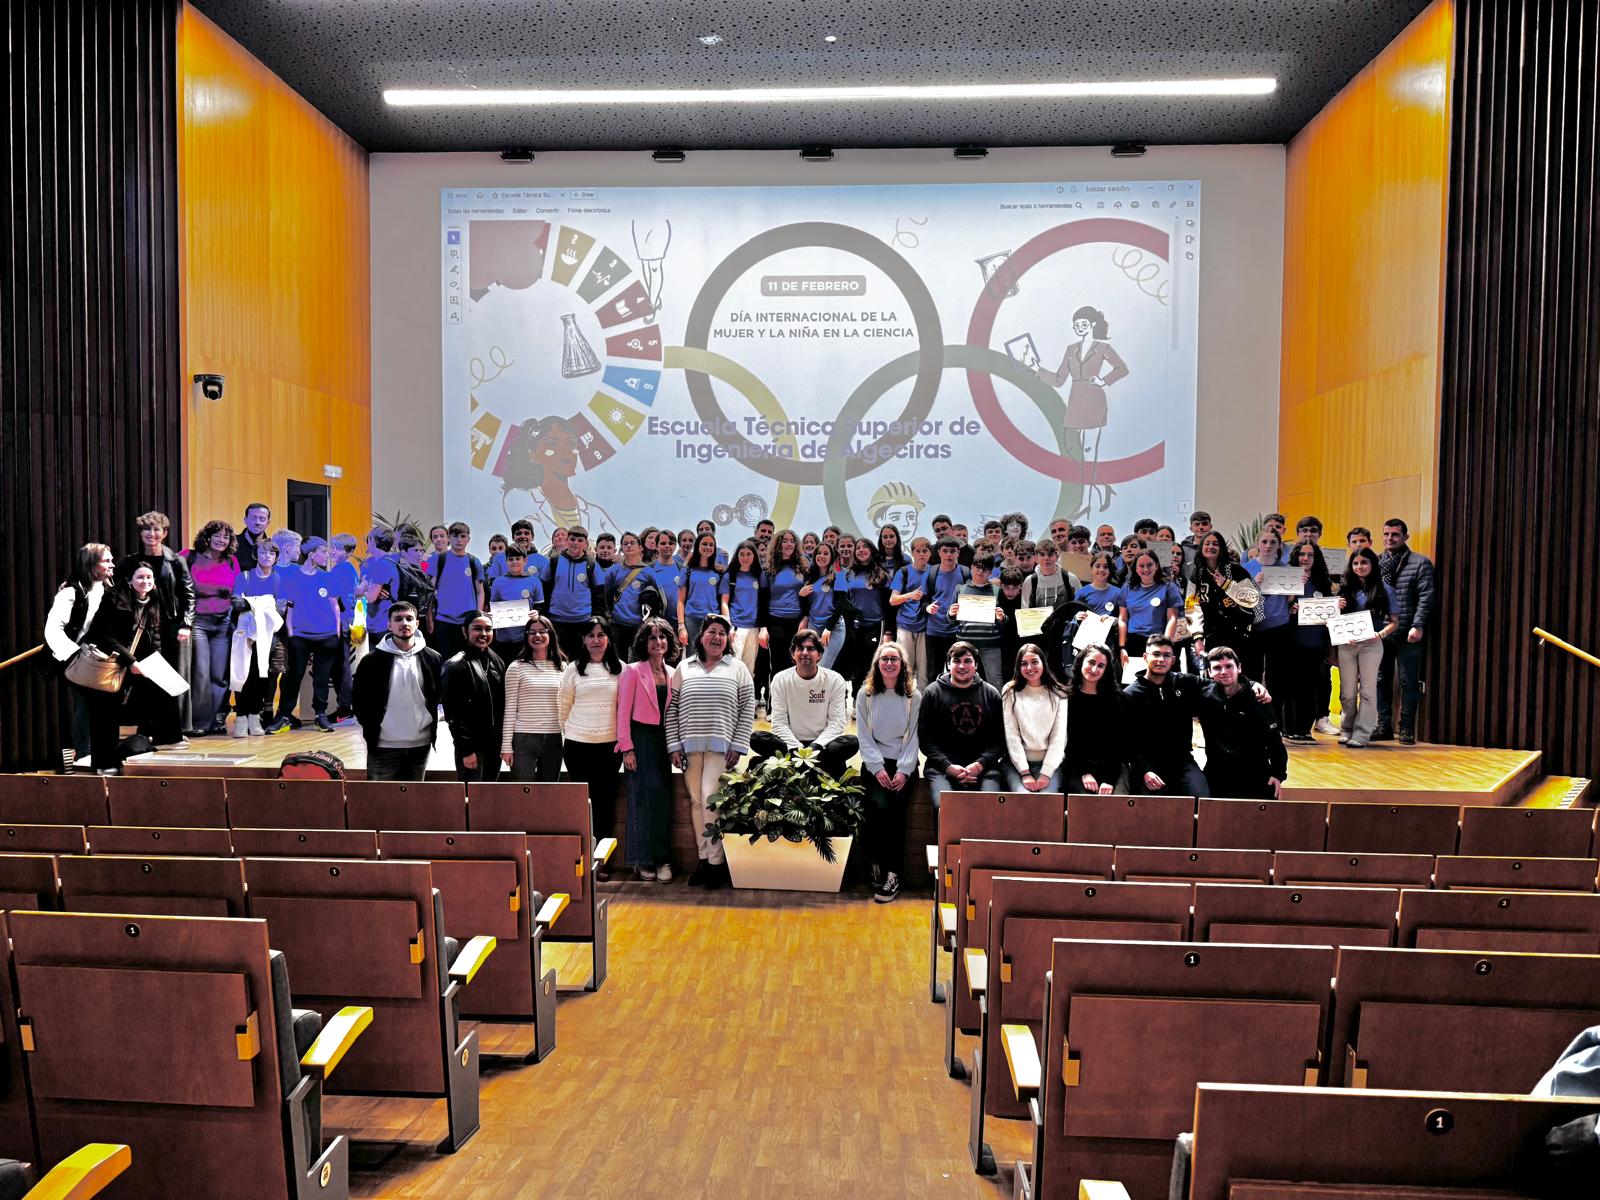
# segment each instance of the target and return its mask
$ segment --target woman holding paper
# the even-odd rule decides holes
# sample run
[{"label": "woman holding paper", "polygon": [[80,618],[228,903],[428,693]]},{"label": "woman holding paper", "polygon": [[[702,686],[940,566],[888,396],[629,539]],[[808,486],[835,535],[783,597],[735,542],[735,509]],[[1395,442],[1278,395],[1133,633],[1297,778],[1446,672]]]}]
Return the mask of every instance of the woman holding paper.
[{"label": "woman holding paper", "polygon": [[1345,615],[1366,611],[1370,613],[1374,633],[1372,637],[1338,646],[1342,719],[1340,743],[1353,748],[1363,748],[1369,744],[1378,720],[1375,692],[1377,674],[1382,661],[1384,640],[1398,628],[1397,603],[1391,588],[1382,579],[1378,557],[1369,547],[1351,551],[1340,588],[1339,605]]},{"label": "woman holding paper", "polygon": [[[1255,664],[1246,663],[1246,673],[1250,678],[1265,683],[1273,694],[1273,704],[1280,728],[1286,728],[1285,723],[1290,685],[1294,631],[1291,622],[1288,596],[1262,593],[1260,604],[1261,619],[1253,626],[1252,636]],[[1248,575],[1258,582],[1264,568],[1283,565],[1283,548],[1281,536],[1269,525],[1261,531],[1254,548],[1255,557],[1243,565]]]},{"label": "woman holding paper", "polygon": [[1119,613],[1119,631],[1124,661],[1143,656],[1146,640],[1158,633],[1173,639],[1183,606],[1183,596],[1175,585],[1166,580],[1163,565],[1154,551],[1141,550],[1133,561],[1131,578],[1124,590],[1122,606]]},{"label": "woman holding paper", "polygon": [[[162,624],[159,602],[155,600],[156,578],[152,567],[140,562],[124,580],[108,587],[83,637],[82,644],[116,660],[125,671],[116,691],[103,691],[73,684],[88,708],[92,762],[98,775],[120,775],[120,714],[124,699],[132,688],[139,688],[141,704],[149,704],[155,689],[138,677],[143,674],[137,661],[160,651]],[[171,702],[163,692],[159,700]]]},{"label": "woman holding paper", "polygon": [[1301,599],[1290,598],[1289,607],[1295,618],[1294,637],[1289,676],[1290,693],[1283,738],[1300,743],[1312,743],[1311,724],[1326,711],[1326,677],[1321,668],[1327,658],[1330,646],[1325,623],[1306,624],[1299,618],[1302,599],[1332,597],[1333,587],[1320,548],[1310,538],[1301,538],[1290,553],[1290,565],[1299,567],[1302,574]]},{"label": "woman holding paper", "polygon": [[1246,667],[1246,675],[1254,679],[1259,673],[1259,662],[1252,663],[1254,608],[1242,608],[1229,594],[1229,588],[1234,582],[1249,581],[1250,575],[1236,560],[1220,532],[1212,530],[1201,538],[1190,573],[1196,603],[1203,620],[1203,642],[1206,647],[1226,646],[1235,650]]}]

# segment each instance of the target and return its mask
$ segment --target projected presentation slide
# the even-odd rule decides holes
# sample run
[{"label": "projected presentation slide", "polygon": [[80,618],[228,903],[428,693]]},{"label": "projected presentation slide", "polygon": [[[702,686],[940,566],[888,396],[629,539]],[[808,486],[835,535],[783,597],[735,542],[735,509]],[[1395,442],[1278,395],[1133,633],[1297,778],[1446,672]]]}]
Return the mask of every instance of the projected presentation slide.
[{"label": "projected presentation slide", "polygon": [[1200,197],[1199,182],[1072,182],[987,185],[443,190],[441,244],[445,511],[484,535],[529,517],[542,545],[555,527],[581,524],[594,532],[713,519],[724,542],[746,536],[762,518],[802,531],[831,524],[867,533],[890,521],[914,536],[941,510],[969,526],[1008,511],[1129,527],[1141,515],[1171,522],[1188,510],[1194,492]]}]

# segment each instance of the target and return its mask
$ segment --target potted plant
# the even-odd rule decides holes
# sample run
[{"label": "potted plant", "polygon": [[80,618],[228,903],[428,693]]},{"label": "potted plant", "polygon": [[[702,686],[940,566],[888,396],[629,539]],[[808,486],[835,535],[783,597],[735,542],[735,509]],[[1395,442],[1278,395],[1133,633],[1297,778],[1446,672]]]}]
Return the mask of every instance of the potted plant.
[{"label": "potted plant", "polygon": [[855,833],[863,822],[863,790],[853,767],[836,780],[821,768],[817,752],[807,748],[764,760],[748,769],[727,773],[706,806],[716,815],[707,825],[707,836],[722,842],[734,887],[838,892]]}]

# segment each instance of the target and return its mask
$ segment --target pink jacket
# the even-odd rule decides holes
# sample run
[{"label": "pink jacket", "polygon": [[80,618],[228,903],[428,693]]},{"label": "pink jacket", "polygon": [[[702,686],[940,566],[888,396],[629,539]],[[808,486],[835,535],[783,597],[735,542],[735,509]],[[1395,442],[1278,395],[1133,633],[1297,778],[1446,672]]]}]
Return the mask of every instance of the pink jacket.
[{"label": "pink jacket", "polygon": [[[642,724],[663,724],[663,714],[657,703],[656,688],[649,661],[626,664],[618,680],[617,707],[617,753],[625,753],[634,749],[631,737],[630,722],[636,720]],[[674,688],[673,673],[669,670],[667,679],[668,701],[670,705]]]}]

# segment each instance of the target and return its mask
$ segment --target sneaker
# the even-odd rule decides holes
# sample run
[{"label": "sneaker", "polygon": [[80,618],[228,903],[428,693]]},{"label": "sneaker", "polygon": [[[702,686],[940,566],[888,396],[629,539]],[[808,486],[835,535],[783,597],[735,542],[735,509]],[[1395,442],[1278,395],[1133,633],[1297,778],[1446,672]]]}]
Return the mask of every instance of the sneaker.
[{"label": "sneaker", "polygon": [[1417,741],[1415,734],[1411,731],[1402,730],[1399,734],[1398,741],[1401,745],[1415,745]]},{"label": "sneaker", "polygon": [[236,717],[231,732],[231,736],[235,738],[245,738],[249,732],[249,718],[242,715]]},{"label": "sneaker", "polygon": [[340,706],[333,715],[333,720],[337,723],[353,719],[354,713],[352,708],[345,706]]},{"label": "sneaker", "polygon": [[1313,726],[1313,732],[1328,735],[1334,734],[1339,731],[1331,722],[1330,717],[1324,716],[1317,719]]},{"label": "sneaker", "polygon": [[318,730],[324,732],[332,732],[335,728],[331,719],[324,713],[318,713],[315,717],[315,725]]},{"label": "sneaker", "polygon": [[1369,744],[1370,743],[1351,740],[1346,745],[1348,749],[1359,749],[1368,748]]},{"label": "sneaker", "polygon": [[1349,746],[1351,738],[1345,734],[1340,734],[1338,741],[1341,746]]},{"label": "sneaker", "polygon": [[260,714],[252,714],[247,718],[248,724],[248,734],[251,736],[262,736],[265,732]]},{"label": "sneaker", "polygon": [[654,881],[656,877],[654,870],[648,869],[641,866],[635,866],[634,870],[635,880],[641,882],[645,882]]},{"label": "sneaker", "polygon": [[275,718],[261,730],[268,735],[280,734],[293,728],[291,720],[286,717],[280,716]]},{"label": "sneaker", "polygon": [[892,901],[897,897],[900,890],[900,883],[897,873],[889,872],[875,892],[874,901],[878,903],[887,903]]},{"label": "sneaker", "polygon": [[304,722],[294,715],[290,715],[285,718],[290,729],[297,730],[303,728]]},{"label": "sneaker", "polygon": [[671,882],[673,875],[670,865],[663,863],[655,871],[655,880],[660,883],[667,883]]},{"label": "sneaker", "polygon": [[120,769],[114,768],[105,768],[103,769],[97,769],[95,773],[99,776],[106,777],[112,777],[121,775]]}]

